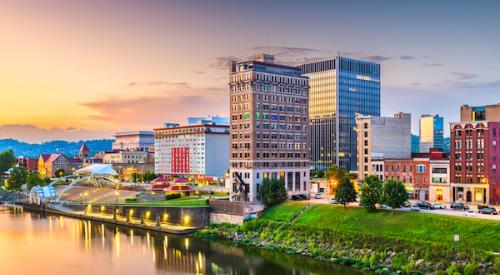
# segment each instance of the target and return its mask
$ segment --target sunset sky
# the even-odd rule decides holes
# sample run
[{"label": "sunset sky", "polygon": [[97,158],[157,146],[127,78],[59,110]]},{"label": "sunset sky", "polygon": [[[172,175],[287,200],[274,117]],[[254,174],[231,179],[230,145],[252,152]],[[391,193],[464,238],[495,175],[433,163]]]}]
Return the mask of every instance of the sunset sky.
[{"label": "sunset sky", "polygon": [[[226,61],[232,58],[245,58],[264,51],[276,55],[278,61],[299,62],[305,58],[334,56],[338,51],[352,57],[370,59],[382,63],[382,115],[390,115],[397,111],[411,112],[414,120],[412,132],[418,132],[417,119],[422,113],[443,114],[446,122],[458,120],[459,106],[463,104],[480,105],[500,102],[500,1],[326,1],[27,1],[18,0],[0,2],[0,125],[25,124],[60,132],[61,137],[65,138],[65,132],[81,132],[85,138],[105,136],[116,130],[149,129],[160,126],[164,122],[183,122],[186,116],[228,115],[228,101]],[[10,135],[0,127],[0,139]],[[26,126],[16,126],[19,131]]]}]

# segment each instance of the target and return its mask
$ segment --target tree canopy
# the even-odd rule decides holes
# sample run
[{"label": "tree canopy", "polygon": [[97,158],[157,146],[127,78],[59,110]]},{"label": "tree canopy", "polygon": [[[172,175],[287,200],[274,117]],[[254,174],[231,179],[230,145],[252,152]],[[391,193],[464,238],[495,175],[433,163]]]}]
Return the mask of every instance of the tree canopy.
[{"label": "tree canopy", "polygon": [[275,205],[280,203],[284,201],[288,198],[287,192],[286,192],[284,180],[272,179],[264,179],[263,184],[260,188],[258,196],[262,199],[261,200],[267,207]]},{"label": "tree canopy", "polygon": [[8,189],[14,191],[20,191],[23,184],[26,184],[28,175],[27,170],[23,167],[17,167],[13,168],[10,174],[8,182]]},{"label": "tree canopy", "polygon": [[390,179],[385,182],[384,186],[383,191],[381,199],[381,203],[385,204],[393,209],[399,208],[403,206],[404,202],[408,200],[408,195],[405,188],[404,184],[400,181]]},{"label": "tree canopy", "polygon": [[369,212],[373,212],[376,208],[376,204],[380,202],[382,194],[383,188],[383,184],[379,177],[374,175],[371,175],[365,178],[364,183],[361,188],[360,197],[360,201],[363,207]]},{"label": "tree canopy", "polygon": [[0,154],[0,173],[2,173],[13,167],[16,163],[16,158],[13,150],[10,149],[1,153]]},{"label": "tree canopy", "polygon": [[347,204],[355,201],[356,199],[356,192],[353,184],[351,180],[348,176],[344,176],[341,180],[336,190],[335,197],[335,198],[339,203],[343,204],[345,209]]}]

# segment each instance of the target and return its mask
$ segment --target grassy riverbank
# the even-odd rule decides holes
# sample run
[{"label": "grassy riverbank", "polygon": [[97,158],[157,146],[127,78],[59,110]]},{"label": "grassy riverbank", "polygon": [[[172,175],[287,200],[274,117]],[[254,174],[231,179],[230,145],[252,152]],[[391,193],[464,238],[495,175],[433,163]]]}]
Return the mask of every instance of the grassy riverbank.
[{"label": "grassy riverbank", "polygon": [[[368,214],[363,208],[349,208],[345,210],[341,207],[330,205],[312,205],[306,208],[305,203],[287,202],[267,210],[261,218],[248,222],[241,226],[229,225],[213,225],[207,229],[199,231],[197,235],[202,237],[230,239],[236,243],[257,246],[289,253],[297,253],[345,264],[354,265],[359,268],[390,272],[392,270],[398,270],[408,273],[416,272],[446,274],[478,272],[486,274],[500,274],[500,260],[492,255],[491,251],[500,251],[500,222],[430,214],[383,211]],[[456,234],[460,234],[460,242],[454,242],[452,237]]]},{"label": "grassy riverbank", "polygon": [[[363,208],[348,208],[344,210],[342,206],[328,205],[312,205],[293,221],[294,223],[311,226],[319,226],[349,232],[375,233],[381,236],[399,238],[410,241],[427,242],[457,246],[472,247],[476,249],[487,251],[500,252],[500,222],[496,221],[476,219],[465,217],[460,217],[409,212],[395,212],[383,210],[368,214]],[[296,202],[288,202],[268,209],[263,216],[264,219],[276,221],[287,221],[306,206],[305,204]],[[455,242],[454,237],[457,233],[461,241]]]}]

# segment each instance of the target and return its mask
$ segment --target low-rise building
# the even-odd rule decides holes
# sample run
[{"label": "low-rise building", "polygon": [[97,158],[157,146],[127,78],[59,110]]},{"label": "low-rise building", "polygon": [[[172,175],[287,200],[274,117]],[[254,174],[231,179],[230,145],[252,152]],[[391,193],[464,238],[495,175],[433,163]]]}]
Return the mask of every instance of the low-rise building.
[{"label": "low-rise building", "polygon": [[23,157],[19,157],[17,160],[17,166],[19,167],[23,167],[28,171],[33,172],[38,171],[38,158],[31,158]]},{"label": "low-rise building", "polygon": [[115,140],[112,146],[112,151],[147,151],[154,146],[154,131],[128,131],[126,132],[117,132],[115,135]]},{"label": "low-rise building", "polygon": [[392,117],[367,116],[356,114],[356,121],[358,164],[358,180],[363,181],[365,177],[375,173],[374,168],[380,168],[372,163],[375,159],[398,158],[410,158],[411,154],[411,114],[399,112]]},{"label": "low-rise building", "polygon": [[143,174],[147,172],[154,172],[154,154],[149,152],[139,151],[123,151],[113,151],[105,152],[102,157],[102,162],[106,164],[112,164],[113,168],[120,176],[124,180],[131,180],[133,174]]},{"label": "low-rise building", "polygon": [[188,176],[199,175],[203,175],[215,177],[224,177],[229,166],[230,147],[229,126],[224,125],[206,124],[198,124],[200,125],[182,126],[173,126],[155,129],[155,170],[157,174],[164,175],[184,175]]},{"label": "low-rise building", "polygon": [[38,160],[38,173],[42,178],[47,177],[52,178],[56,177],[60,177],[62,175],[56,175],[56,171],[63,170],[65,175],[71,174],[82,166],[82,162],[80,159],[68,157],[62,154],[41,154]]}]

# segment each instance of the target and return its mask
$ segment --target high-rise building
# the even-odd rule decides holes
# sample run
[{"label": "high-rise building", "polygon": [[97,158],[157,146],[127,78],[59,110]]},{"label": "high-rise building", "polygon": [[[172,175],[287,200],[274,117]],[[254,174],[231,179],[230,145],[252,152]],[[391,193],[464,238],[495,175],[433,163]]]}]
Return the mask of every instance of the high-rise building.
[{"label": "high-rise building", "polygon": [[356,113],[367,115],[380,116],[380,64],[338,56],[332,59],[310,62],[298,66],[301,70],[302,74],[309,77],[309,116],[311,128],[311,164],[317,169],[323,170],[334,164],[351,171],[357,170],[357,138],[354,129],[356,125],[355,118]]},{"label": "high-rise building", "polygon": [[452,193],[452,200],[461,202],[487,204],[496,204],[500,203],[500,104],[475,107],[470,107],[466,105],[461,107],[461,122],[450,123],[450,174]]},{"label": "high-rise building", "polygon": [[231,200],[250,201],[258,200],[259,189],[264,179],[282,179],[289,194],[308,194],[310,189],[309,180],[309,143],[308,110],[308,77],[302,75],[299,68],[274,63],[274,56],[263,54],[253,60],[236,63],[231,61],[229,69],[231,146],[231,159],[230,178],[232,195]]},{"label": "high-rise building", "polygon": [[428,153],[430,150],[430,148],[434,148],[443,149],[443,141],[444,125],[443,118],[438,115],[434,115],[434,116],[426,114],[421,116],[419,123],[419,133],[420,143],[419,147],[420,153]]},{"label": "high-rise building", "polygon": [[356,119],[357,144],[358,156],[358,180],[363,181],[366,176],[373,174],[378,168],[371,163],[374,159],[396,158],[409,158],[411,155],[411,114],[400,112],[391,117],[368,116],[357,114]]},{"label": "high-rise building", "polygon": [[204,124],[185,126],[174,126],[155,129],[155,173],[163,175],[180,175],[187,176],[202,175],[216,177],[223,177],[229,167],[229,126],[223,125],[204,125]]}]

